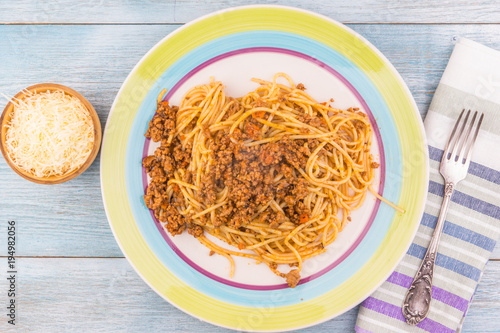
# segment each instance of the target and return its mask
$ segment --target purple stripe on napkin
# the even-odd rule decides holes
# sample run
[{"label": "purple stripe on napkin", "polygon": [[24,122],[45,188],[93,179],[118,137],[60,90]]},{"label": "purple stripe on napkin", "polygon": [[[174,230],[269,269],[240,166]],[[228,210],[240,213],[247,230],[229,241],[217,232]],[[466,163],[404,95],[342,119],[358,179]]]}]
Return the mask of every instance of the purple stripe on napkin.
[{"label": "purple stripe on napkin", "polygon": [[355,332],[358,333],[372,333],[371,331],[364,329],[356,325],[355,328]]},{"label": "purple stripe on napkin", "polygon": [[[366,308],[377,312],[398,320],[405,322],[400,306],[396,306],[386,302],[370,297],[364,301],[362,305]],[[454,333],[455,331],[439,323],[428,318],[426,318],[416,326],[429,332]]]},{"label": "purple stripe on napkin", "polygon": [[[447,291],[437,287],[433,285],[432,292],[432,298],[439,301],[451,306],[461,311],[466,312],[468,305],[468,300],[465,299]],[[388,279],[387,281],[405,288],[409,288],[412,282],[413,278],[404,274],[394,271]]]}]

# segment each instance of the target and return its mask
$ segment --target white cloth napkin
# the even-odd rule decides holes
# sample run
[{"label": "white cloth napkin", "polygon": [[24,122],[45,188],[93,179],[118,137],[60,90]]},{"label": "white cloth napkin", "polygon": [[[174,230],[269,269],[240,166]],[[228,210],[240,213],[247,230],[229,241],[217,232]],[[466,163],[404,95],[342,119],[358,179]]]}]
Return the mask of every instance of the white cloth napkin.
[{"label": "white cloth napkin", "polygon": [[[357,333],[380,332],[427,332],[452,333],[456,331],[467,311],[485,266],[500,234],[500,157],[498,145],[500,141],[500,52],[467,39],[461,39],[456,45],[434,96],[425,120],[425,127],[429,145],[430,169],[429,192],[424,215],[412,245],[396,269],[385,283],[361,304],[355,329]],[[425,253],[437,220],[444,191],[444,181],[439,172],[439,166],[444,147],[458,116],[463,109],[483,112],[485,116],[473,153],[467,178],[458,184],[452,198],[439,247],[433,281],[432,301],[427,318],[414,327],[406,324],[401,308],[407,291]]]}]

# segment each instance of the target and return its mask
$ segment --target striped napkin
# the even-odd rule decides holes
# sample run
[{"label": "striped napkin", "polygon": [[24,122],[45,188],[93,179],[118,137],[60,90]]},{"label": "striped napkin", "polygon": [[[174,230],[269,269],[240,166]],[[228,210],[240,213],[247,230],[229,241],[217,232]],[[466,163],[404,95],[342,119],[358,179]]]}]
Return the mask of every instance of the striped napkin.
[{"label": "striped napkin", "polygon": [[[466,314],[484,268],[500,234],[500,157],[498,145],[500,141],[500,52],[466,39],[461,39],[456,45],[434,96],[425,120],[425,127],[429,145],[430,171],[429,192],[424,214],[417,233],[407,253],[390,277],[369,297],[361,304],[355,329],[357,333],[380,332],[428,332],[451,333],[457,330]],[[444,181],[439,172],[439,166],[443,150],[456,120],[462,109],[484,112],[485,116],[473,153],[467,178],[458,184],[452,197],[440,242],[434,275],[431,306],[427,318],[414,327],[406,324],[401,309],[404,298],[425,253],[437,221],[444,190]]]}]

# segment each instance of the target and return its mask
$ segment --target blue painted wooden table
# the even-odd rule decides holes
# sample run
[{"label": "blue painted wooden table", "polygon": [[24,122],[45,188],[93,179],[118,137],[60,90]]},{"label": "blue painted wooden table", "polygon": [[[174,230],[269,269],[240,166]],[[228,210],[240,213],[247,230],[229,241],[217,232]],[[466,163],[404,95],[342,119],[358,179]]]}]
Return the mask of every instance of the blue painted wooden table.
[{"label": "blue painted wooden table", "polygon": [[[114,239],[105,215],[100,189],[99,156],[92,166],[81,176],[64,184],[49,186],[33,184],[17,176],[2,159],[0,163],[0,257],[0,331],[18,330],[24,332],[143,331],[222,332],[227,330],[201,322],[178,310],[158,296],[144,283],[127,262]],[[103,126],[117,91],[131,69],[150,48],[166,35],[192,19],[219,9],[257,2],[237,0],[208,1],[112,0],[61,0],[50,2],[25,0],[13,2],[0,2],[0,92],[9,96],[34,83],[53,82],[70,86],[85,95],[96,108]],[[464,36],[500,50],[500,11],[495,1],[471,1],[459,0],[452,2],[403,0],[393,4],[367,0],[346,3],[340,0],[290,1],[277,0],[271,3],[294,6],[318,12],[344,23],[364,36],[387,56],[404,78],[424,116],[456,40]],[[487,266],[464,326],[463,332],[500,332],[500,248],[498,244]],[[7,223],[10,219],[16,222],[17,241],[16,248],[17,279],[16,296],[16,327],[7,324]],[[358,309],[354,308],[341,316],[302,332],[353,332]],[[6,104],[2,99],[0,109]]]}]

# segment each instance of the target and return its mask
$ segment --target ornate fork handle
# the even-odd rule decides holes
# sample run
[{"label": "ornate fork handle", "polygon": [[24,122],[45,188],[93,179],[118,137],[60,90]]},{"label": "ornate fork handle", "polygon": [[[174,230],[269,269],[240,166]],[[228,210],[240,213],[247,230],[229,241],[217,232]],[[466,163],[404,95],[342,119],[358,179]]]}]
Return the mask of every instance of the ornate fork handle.
[{"label": "ornate fork handle", "polygon": [[446,182],[445,189],[445,193],[437,223],[428,248],[422,262],[408,291],[404,302],[402,310],[408,324],[411,325],[416,325],[426,317],[429,310],[432,297],[432,282],[435,262],[439,241],[442,231],[446,214],[452,193],[453,193],[455,184],[451,182]]}]

